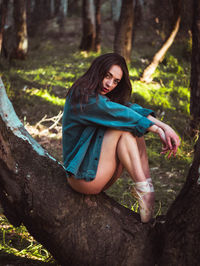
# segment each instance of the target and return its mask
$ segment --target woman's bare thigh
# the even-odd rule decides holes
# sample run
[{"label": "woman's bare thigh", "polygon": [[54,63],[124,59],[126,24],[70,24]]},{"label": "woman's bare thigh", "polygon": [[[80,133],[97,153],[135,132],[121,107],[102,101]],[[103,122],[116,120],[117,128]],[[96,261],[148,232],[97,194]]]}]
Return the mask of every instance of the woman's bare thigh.
[{"label": "woman's bare thigh", "polygon": [[[92,181],[86,182],[88,181],[76,179],[72,177],[68,179],[69,183],[72,187],[72,188],[81,193],[88,194],[97,194],[101,192],[106,186],[111,179],[114,181],[119,177],[122,170],[122,168],[119,161],[117,157],[117,145],[120,138],[123,132],[118,130],[109,129],[105,132],[102,144],[100,156],[95,179]],[[115,178],[115,174],[116,172],[116,176]]]}]

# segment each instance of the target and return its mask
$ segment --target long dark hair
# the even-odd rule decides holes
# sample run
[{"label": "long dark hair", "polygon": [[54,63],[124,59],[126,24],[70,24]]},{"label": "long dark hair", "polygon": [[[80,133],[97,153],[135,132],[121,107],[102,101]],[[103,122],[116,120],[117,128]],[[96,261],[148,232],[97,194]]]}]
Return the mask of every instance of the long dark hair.
[{"label": "long dark hair", "polygon": [[132,89],[129,77],[128,69],[126,63],[125,59],[120,55],[116,53],[108,53],[98,57],[94,60],[89,68],[86,73],[82,76],[73,84],[68,93],[70,96],[70,100],[72,104],[80,103],[80,105],[84,104],[88,102],[88,97],[95,93],[96,97],[98,98],[99,91],[102,86],[102,82],[104,78],[110,69],[114,65],[118,65],[122,69],[123,75],[121,80],[114,90],[105,95],[112,101],[117,102],[121,104],[125,104],[129,100],[131,93]]}]

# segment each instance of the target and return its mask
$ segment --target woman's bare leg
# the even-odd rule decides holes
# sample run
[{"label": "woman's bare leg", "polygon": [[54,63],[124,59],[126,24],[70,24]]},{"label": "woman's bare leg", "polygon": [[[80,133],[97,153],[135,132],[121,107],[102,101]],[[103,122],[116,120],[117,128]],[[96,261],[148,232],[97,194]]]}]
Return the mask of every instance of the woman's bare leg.
[{"label": "woman's bare leg", "polygon": [[[131,133],[117,130],[108,129],[105,134],[103,140],[99,162],[95,179],[92,181],[88,182],[84,180],[78,180],[72,177],[68,179],[71,186],[77,191],[81,193],[88,194],[97,194],[112,184],[119,176],[121,172],[122,168],[120,162],[126,169],[135,183],[135,193],[139,196],[140,214],[142,222],[148,222],[151,218],[153,213],[154,199],[154,194],[150,186],[146,176],[149,172],[148,164],[146,156],[146,149],[142,141],[137,141],[135,137]],[[143,161],[145,162],[145,165],[142,165]],[[142,161],[140,156],[142,156]]]},{"label": "woman's bare leg", "polygon": [[72,177],[73,178],[68,178],[68,181],[71,186],[77,191],[81,193],[88,194],[97,194],[101,192],[102,190],[107,189],[109,185],[109,180],[112,184],[121,174],[122,170],[122,166],[118,159],[116,151],[118,142],[120,138],[123,133],[123,131],[109,129],[105,132],[104,136],[101,149],[101,152],[98,165],[96,176],[94,180],[89,182],[88,182],[84,180],[79,180]]},{"label": "woman's bare leg", "polygon": [[121,175],[124,167],[123,166],[120,162],[120,160],[117,166],[117,168],[114,174],[108,182],[103,189],[103,191],[107,190],[109,188],[115,183],[118,178],[120,178]]},{"label": "woman's bare leg", "polygon": [[[143,170],[138,147],[136,139],[131,133],[112,129],[108,129],[105,134],[103,140],[99,162],[95,179],[92,181],[88,182],[84,180],[79,180],[72,177],[68,179],[71,186],[77,191],[81,193],[88,194],[96,194],[100,193],[103,189],[107,188],[107,184],[109,184],[109,181],[116,180],[120,175],[123,168],[119,166],[121,162],[129,173],[134,181],[145,181],[146,177]],[[117,169],[121,170],[118,173]]]},{"label": "woman's bare leg", "polygon": [[138,147],[139,152],[142,165],[143,171],[145,175],[146,178],[149,178],[150,177],[150,173],[149,164],[147,153],[145,141],[144,137],[136,137],[136,139]]}]

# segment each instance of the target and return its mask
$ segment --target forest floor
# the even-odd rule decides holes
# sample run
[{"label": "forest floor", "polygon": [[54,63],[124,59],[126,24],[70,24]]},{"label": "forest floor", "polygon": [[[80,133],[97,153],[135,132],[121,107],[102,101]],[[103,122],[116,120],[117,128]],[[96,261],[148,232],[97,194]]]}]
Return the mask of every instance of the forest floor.
[{"label": "forest floor", "polygon": [[[17,114],[31,135],[53,156],[59,161],[62,161],[61,132],[61,119],[66,93],[72,84],[88,67],[91,62],[98,54],[79,52],[81,25],[80,19],[69,18],[66,24],[65,33],[59,35],[59,29],[55,21],[50,21],[45,30],[36,37],[29,39],[29,51],[27,59],[23,61],[13,60],[10,64],[2,59],[1,64],[1,75],[9,97],[12,102]],[[151,173],[155,188],[156,198],[156,215],[165,214],[170,205],[176,197],[184,183],[192,160],[194,140],[189,137],[189,92],[190,64],[188,46],[188,42],[180,38],[174,44],[159,67],[154,76],[154,81],[150,84],[145,84],[139,81],[142,71],[158,48],[161,43],[161,39],[156,33],[147,35],[140,29],[135,34],[135,39],[131,62],[129,66],[131,79],[133,87],[133,101],[155,111],[158,118],[170,124],[177,132],[181,138],[182,144],[176,157],[168,159],[160,154],[161,146],[159,139],[151,134],[146,135],[146,139]],[[0,239],[2,243],[0,247],[0,265],[56,265],[49,254],[37,243],[24,231],[14,228],[6,221],[5,217],[1,214],[0,233]],[[133,210],[137,210],[137,203],[132,197],[130,191],[132,183],[128,175],[125,171],[121,178],[106,192],[121,204]],[[105,21],[102,36],[102,53],[111,52],[112,48],[114,32],[110,25],[111,21]],[[36,251],[32,253],[31,248]]]}]

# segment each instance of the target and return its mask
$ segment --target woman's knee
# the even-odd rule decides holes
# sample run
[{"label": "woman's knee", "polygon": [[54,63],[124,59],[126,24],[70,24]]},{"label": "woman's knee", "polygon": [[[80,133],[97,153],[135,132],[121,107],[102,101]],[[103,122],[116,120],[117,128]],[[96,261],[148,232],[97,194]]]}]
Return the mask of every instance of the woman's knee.
[{"label": "woman's knee", "polygon": [[123,131],[121,135],[120,141],[127,143],[131,145],[131,143],[134,143],[132,142],[136,143],[136,137],[134,137],[132,133],[127,131]]}]

